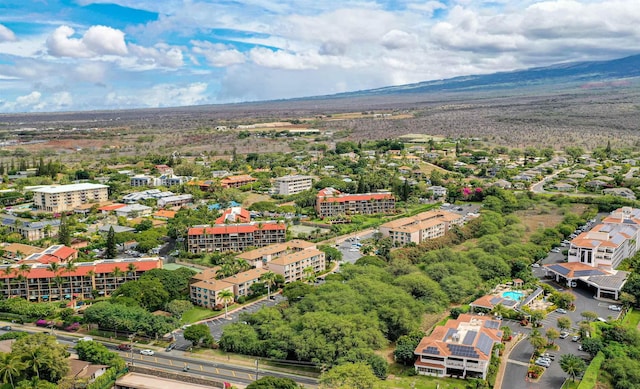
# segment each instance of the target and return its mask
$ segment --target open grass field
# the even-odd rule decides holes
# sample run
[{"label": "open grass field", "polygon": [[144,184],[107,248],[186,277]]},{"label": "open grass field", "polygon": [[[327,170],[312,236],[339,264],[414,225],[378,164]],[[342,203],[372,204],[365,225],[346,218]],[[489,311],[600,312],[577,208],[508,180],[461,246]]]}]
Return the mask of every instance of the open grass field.
[{"label": "open grass field", "polygon": [[222,311],[218,312],[214,312],[210,310],[200,307],[194,306],[192,309],[184,313],[180,321],[180,322],[184,324],[188,324],[192,323],[212,317],[225,313]]}]

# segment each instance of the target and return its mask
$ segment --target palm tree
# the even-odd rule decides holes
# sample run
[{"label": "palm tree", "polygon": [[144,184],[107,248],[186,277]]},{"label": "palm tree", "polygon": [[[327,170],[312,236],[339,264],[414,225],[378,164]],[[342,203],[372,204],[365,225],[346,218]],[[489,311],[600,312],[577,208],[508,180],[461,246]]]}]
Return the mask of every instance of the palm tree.
[{"label": "palm tree", "polygon": [[235,268],[236,272],[234,273],[242,272],[248,270],[252,267],[246,260],[242,259],[235,259],[234,264],[233,264]]},{"label": "palm tree", "polygon": [[62,297],[62,287],[64,283],[64,279],[62,276],[58,275],[57,275],[53,278],[53,282],[58,286],[58,293],[59,293],[58,297],[61,301]]},{"label": "palm tree", "polygon": [[13,379],[19,377],[24,369],[26,368],[26,365],[15,356],[8,353],[0,354],[0,377],[2,378],[2,382],[10,382],[12,388],[16,388],[14,384]]},{"label": "palm tree", "polygon": [[25,281],[25,285],[27,300],[29,300],[29,289],[28,274],[29,274],[31,270],[31,266],[25,263],[21,263],[16,271],[19,273],[19,278]]},{"label": "palm tree", "polygon": [[565,354],[561,356],[559,364],[561,369],[571,377],[571,380],[574,381],[576,377],[581,375],[586,369],[586,363],[579,357],[575,355],[571,354]]},{"label": "palm tree", "polygon": [[314,269],[311,267],[306,267],[303,271],[303,277],[304,281],[310,284],[311,284],[315,282],[317,277],[316,276]]},{"label": "palm tree", "polygon": [[132,275],[130,276],[135,280],[137,280],[137,268],[135,264],[133,263],[129,263],[127,267],[127,268],[128,275]]},{"label": "palm tree", "polygon": [[9,298],[11,294],[11,286],[13,279],[14,278],[10,276],[13,274],[13,269],[10,265],[3,270],[4,275],[8,276],[9,277],[7,280],[7,293],[8,291],[7,297]]},{"label": "palm tree", "polygon": [[63,272],[68,274],[69,278],[70,295],[71,294],[73,294],[73,288],[72,277],[73,277],[71,273],[75,272],[77,269],[77,265],[75,265],[71,260],[64,265],[64,269]]},{"label": "palm tree", "polygon": [[277,275],[273,272],[272,271],[268,271],[268,272],[263,274],[260,278],[267,286],[268,290],[268,298],[272,297],[271,296],[270,291],[271,286],[275,284],[276,278]]},{"label": "palm tree", "polygon": [[218,298],[224,303],[225,311],[225,319],[227,319],[227,315],[228,311],[227,312],[228,303],[234,301],[234,297],[235,297],[233,292],[227,289],[224,289],[218,293]]}]

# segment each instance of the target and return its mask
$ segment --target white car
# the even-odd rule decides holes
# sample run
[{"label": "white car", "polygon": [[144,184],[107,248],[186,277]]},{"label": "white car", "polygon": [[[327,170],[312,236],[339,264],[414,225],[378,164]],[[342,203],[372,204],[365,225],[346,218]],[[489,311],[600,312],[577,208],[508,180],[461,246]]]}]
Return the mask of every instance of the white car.
[{"label": "white car", "polygon": [[149,349],[142,349],[141,351],[140,349],[140,354],[148,356],[150,356],[154,355],[154,351]]},{"label": "white car", "polygon": [[533,263],[531,266],[534,268],[539,268],[540,266],[541,265],[537,263]]},{"label": "white car", "polygon": [[561,314],[565,314],[568,312],[565,309],[559,308],[554,311]]},{"label": "white car", "polygon": [[620,311],[623,309],[619,306],[615,305],[609,305],[608,308],[609,310],[616,311]]}]

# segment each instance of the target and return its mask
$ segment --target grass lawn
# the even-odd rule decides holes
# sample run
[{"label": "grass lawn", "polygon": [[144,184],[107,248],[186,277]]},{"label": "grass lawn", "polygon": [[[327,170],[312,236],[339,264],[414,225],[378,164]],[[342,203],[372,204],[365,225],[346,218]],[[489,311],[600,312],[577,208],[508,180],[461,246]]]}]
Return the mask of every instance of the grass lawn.
[{"label": "grass lawn", "polygon": [[222,314],[224,314],[224,311],[219,312],[215,312],[211,310],[196,306],[193,307],[193,308],[183,314],[182,318],[180,322],[183,324],[187,324],[202,320]]},{"label": "grass lawn", "polygon": [[466,381],[461,379],[447,378],[441,378],[422,376],[397,376],[395,377],[387,378],[387,380],[378,382],[375,386],[376,389],[425,389],[460,389],[466,387]]},{"label": "grass lawn", "polygon": [[580,384],[581,381],[577,380],[576,381],[566,380],[561,389],[577,389]]},{"label": "grass lawn", "polygon": [[638,324],[640,323],[640,311],[632,310],[626,314],[622,321],[623,325],[628,328],[638,328]]}]

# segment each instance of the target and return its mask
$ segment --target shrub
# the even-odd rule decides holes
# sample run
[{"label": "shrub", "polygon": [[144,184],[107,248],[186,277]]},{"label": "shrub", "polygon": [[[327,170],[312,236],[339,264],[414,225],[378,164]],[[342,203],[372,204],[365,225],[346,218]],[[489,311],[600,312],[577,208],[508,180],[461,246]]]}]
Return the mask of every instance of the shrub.
[{"label": "shrub", "polygon": [[36,326],[44,327],[48,327],[50,324],[50,322],[44,319],[40,319],[35,322]]}]

